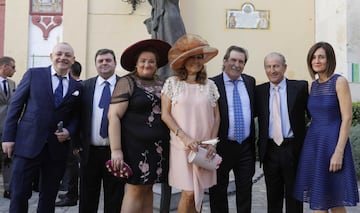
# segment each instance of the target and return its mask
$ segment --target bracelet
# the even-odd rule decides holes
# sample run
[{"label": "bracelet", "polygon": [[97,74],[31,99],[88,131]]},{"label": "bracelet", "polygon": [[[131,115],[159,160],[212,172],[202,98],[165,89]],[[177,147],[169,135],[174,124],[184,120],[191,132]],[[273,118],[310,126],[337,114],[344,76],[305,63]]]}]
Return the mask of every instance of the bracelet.
[{"label": "bracelet", "polygon": [[175,132],[175,135],[178,136],[179,134],[179,130],[180,132],[181,128],[177,128]]}]

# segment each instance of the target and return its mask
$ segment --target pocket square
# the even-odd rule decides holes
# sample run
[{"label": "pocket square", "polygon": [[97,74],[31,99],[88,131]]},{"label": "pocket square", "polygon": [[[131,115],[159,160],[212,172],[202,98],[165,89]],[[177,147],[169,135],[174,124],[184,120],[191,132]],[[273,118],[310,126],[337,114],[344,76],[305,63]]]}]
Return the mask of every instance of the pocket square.
[{"label": "pocket square", "polygon": [[112,167],[112,163],[111,160],[108,160],[105,164],[105,165],[110,173],[112,173],[115,177],[127,179],[128,178],[132,175],[132,171],[129,165],[124,162],[122,168],[120,170],[116,170]]},{"label": "pocket square", "polygon": [[72,95],[75,96],[79,96],[79,91],[77,90],[73,92]]}]

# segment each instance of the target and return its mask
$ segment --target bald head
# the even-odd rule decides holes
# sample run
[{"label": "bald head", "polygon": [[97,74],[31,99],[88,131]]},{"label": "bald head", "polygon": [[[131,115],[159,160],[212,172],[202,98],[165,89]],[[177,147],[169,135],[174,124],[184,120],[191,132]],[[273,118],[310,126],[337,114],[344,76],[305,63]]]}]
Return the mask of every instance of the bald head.
[{"label": "bald head", "polygon": [[65,42],[60,42],[62,43],[58,43],[53,49],[53,51],[50,55],[50,58],[52,62],[52,64],[55,70],[58,74],[62,76],[68,73],[72,64],[73,64],[75,60],[74,51],[70,44],[69,44]]}]

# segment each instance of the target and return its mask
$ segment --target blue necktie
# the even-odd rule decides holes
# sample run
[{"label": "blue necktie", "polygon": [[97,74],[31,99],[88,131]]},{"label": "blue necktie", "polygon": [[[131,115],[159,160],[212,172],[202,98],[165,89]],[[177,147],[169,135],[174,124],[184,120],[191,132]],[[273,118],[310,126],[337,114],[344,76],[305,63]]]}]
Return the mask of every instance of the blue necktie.
[{"label": "blue necktie", "polygon": [[57,88],[55,90],[54,95],[54,99],[55,107],[58,107],[62,101],[63,99],[63,85],[62,83],[63,77],[56,74],[54,75],[58,78],[59,82]]},{"label": "blue necktie", "polygon": [[103,138],[107,138],[108,136],[108,120],[107,116],[110,102],[111,98],[110,85],[111,84],[107,81],[104,82],[105,85],[102,92],[102,95],[99,102],[99,107],[103,109],[103,113],[101,122],[100,131],[100,136]]},{"label": "blue necktie", "polygon": [[6,97],[8,94],[7,85],[7,81],[5,80],[3,80],[3,89]]},{"label": "blue necktie", "polygon": [[242,110],[242,106],[239,93],[237,88],[238,80],[234,81],[231,82],[234,84],[233,92],[233,96],[234,114],[234,119],[235,123],[234,128],[234,135],[235,139],[238,143],[242,143],[244,139],[244,133],[245,135],[244,126],[244,119]]}]

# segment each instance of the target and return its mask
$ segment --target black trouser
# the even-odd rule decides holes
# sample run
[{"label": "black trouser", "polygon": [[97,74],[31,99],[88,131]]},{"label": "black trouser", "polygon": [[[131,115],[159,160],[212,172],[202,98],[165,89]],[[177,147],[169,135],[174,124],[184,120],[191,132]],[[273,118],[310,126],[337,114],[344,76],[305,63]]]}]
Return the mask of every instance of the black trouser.
[{"label": "black trouser", "polygon": [[90,146],[89,152],[89,156],[88,161],[86,165],[81,165],[80,193],[79,213],[94,213],[98,212],[98,208],[100,196],[101,188],[103,185],[104,197],[104,213],[119,213],[121,209],[122,201],[124,193],[124,189],[125,183],[124,181],[112,175],[107,169],[104,163],[111,158],[111,152],[109,146]]},{"label": "black trouser", "polygon": [[296,200],[292,197],[294,182],[295,182],[298,158],[297,149],[297,145],[294,140],[290,139],[285,139],[283,143],[279,146],[272,140],[268,140],[267,148],[267,152],[264,161],[264,174],[266,186],[267,193],[267,197],[268,213],[282,213],[283,205],[283,201],[285,197],[286,213],[292,213],[303,212],[303,206],[302,202]]},{"label": "black trouser", "polygon": [[79,161],[78,157],[74,155],[72,146],[70,146],[67,162],[67,165],[65,173],[63,179],[63,184],[67,190],[66,197],[72,200],[77,200],[78,198],[78,189],[79,169]]},{"label": "black trouser", "polygon": [[232,169],[235,177],[236,193],[236,200],[237,212],[242,213],[251,213],[252,185],[252,179],[255,172],[255,160],[249,139],[240,144],[238,142],[229,140],[219,144],[217,150],[219,155],[224,159],[217,170],[217,184],[209,189],[210,197],[210,205],[212,213],[225,213],[229,212],[228,205],[228,197],[227,192],[229,181],[229,173]]}]

